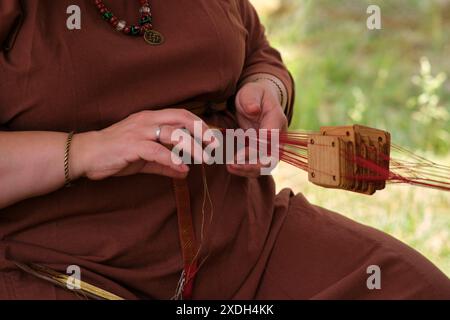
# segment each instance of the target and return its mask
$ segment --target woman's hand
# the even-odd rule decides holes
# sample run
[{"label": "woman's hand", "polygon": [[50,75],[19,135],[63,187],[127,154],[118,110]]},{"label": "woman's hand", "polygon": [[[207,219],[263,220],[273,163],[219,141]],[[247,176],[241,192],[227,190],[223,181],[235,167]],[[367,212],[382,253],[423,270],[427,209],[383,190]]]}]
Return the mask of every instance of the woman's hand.
[{"label": "woman's hand", "polygon": [[[168,109],[160,111],[144,111],[130,116],[124,120],[100,131],[83,133],[75,135],[71,150],[71,161],[70,165],[71,175],[74,179],[83,176],[93,180],[99,180],[114,176],[121,176],[132,175],[140,173],[155,174],[176,178],[185,178],[190,168],[184,164],[177,164],[172,159],[177,158],[181,163],[181,159],[168,148],[179,141],[172,141],[172,133],[178,129],[185,128],[189,132],[184,132],[183,143],[192,145],[185,148],[196,148],[198,152],[193,152],[194,155],[203,155],[203,148],[197,141],[202,141],[202,137],[194,137],[198,140],[193,139],[195,121],[202,121],[203,131],[209,129],[200,118],[185,110],[173,109]],[[157,135],[158,129],[161,129],[159,142]]]},{"label": "woman's hand", "polygon": [[[179,163],[183,163],[170,149],[173,144],[184,150],[191,150],[196,160],[202,161],[196,157],[203,157],[207,161],[207,156],[203,154],[201,137],[192,137],[196,121],[200,121],[203,132],[208,129],[202,120],[186,110],[173,109],[160,111],[145,111],[132,115],[104,130],[88,132],[75,135],[72,142],[69,167],[70,177],[74,180],[80,177],[85,177],[96,180],[114,176],[134,175],[140,173],[157,174],[175,178],[184,178],[190,169],[184,164],[177,165],[174,159]],[[48,194],[61,188],[65,183],[64,168],[64,152],[68,133],[44,131],[0,132],[0,209],[7,207],[25,199]],[[179,128],[187,128],[177,132],[177,138],[182,141],[172,141],[172,133]],[[161,129],[159,143],[157,136],[158,128]]]},{"label": "woman's hand", "polygon": [[[241,87],[236,97],[236,114],[238,123],[242,129],[247,129],[252,128],[257,129],[278,129],[282,131],[287,131],[288,122],[283,110],[279,89],[276,86],[272,81],[265,79],[261,79],[253,82],[248,82]],[[261,164],[254,165],[227,165],[228,171],[233,174],[246,177],[256,177],[260,176]]]}]

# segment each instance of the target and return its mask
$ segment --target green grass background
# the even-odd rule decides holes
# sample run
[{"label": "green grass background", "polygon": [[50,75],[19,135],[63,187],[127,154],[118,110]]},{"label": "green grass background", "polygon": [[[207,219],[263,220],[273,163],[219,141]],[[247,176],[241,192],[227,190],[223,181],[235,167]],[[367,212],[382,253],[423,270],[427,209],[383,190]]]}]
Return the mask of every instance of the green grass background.
[{"label": "green grass background", "polygon": [[[325,125],[339,125],[358,123],[390,131],[395,143],[443,164],[450,165],[450,48],[450,0],[394,0],[390,1],[340,0],[252,0],[266,26],[270,42],[282,52],[284,59],[296,81],[297,96],[295,117],[291,129],[316,130]],[[448,275],[450,275],[450,193],[407,186],[389,185],[387,189],[371,197],[340,191],[328,190],[308,184],[306,174],[286,165],[282,165],[275,174],[279,189],[289,187],[304,194],[312,202],[384,231],[411,245],[431,260]],[[372,3],[381,7],[382,30],[370,31],[366,26],[367,8]]]}]

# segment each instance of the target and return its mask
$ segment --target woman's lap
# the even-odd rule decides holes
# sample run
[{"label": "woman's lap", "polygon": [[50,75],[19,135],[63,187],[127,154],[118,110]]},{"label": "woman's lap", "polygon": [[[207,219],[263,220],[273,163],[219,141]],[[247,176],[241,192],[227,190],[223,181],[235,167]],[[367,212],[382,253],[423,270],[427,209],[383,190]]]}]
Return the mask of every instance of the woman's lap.
[{"label": "woman's lap", "polygon": [[[311,205],[301,194],[291,198],[287,215],[271,253],[256,296],[257,299],[450,299],[450,280],[429,261],[411,248],[386,234],[369,227],[364,226],[333,212]],[[381,289],[372,288],[379,278]]]},{"label": "woman's lap", "polygon": [[[273,221],[265,247],[252,271],[233,298],[282,299],[450,299],[450,280],[425,258],[415,251],[397,240],[372,228],[361,225],[345,217],[322,208],[311,205],[302,195],[290,196],[290,192],[286,190],[276,197]],[[80,299],[74,293],[61,289],[18,270],[10,269],[0,273],[0,299]],[[215,287],[211,281],[217,281],[219,286],[218,274],[225,280],[230,269],[219,267],[220,274],[207,267],[196,283],[194,290],[196,298],[212,298],[219,294],[210,292]],[[374,278],[373,269],[369,275],[368,268],[372,266],[379,267],[381,289],[370,289],[367,284],[369,277]],[[229,296],[223,292],[225,298]]]}]

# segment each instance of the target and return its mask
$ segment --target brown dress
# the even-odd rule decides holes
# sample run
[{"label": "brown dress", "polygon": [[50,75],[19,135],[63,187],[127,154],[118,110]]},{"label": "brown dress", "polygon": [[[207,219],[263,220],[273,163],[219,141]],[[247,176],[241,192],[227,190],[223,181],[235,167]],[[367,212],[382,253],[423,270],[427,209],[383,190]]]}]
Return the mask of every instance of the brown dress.
[{"label": "brown dress", "polygon": [[[125,36],[116,32],[102,20],[90,0],[0,0],[0,124],[3,130],[20,131],[34,130],[76,132],[102,129],[138,111],[174,106],[190,100],[220,102],[232,97],[240,80],[252,74],[262,72],[273,74],[283,81],[292,96],[292,83],[278,53],[268,45],[256,13],[247,0],[174,0],[152,1],[155,27],[165,35],[167,43],[158,47],[148,46],[142,39]],[[342,216],[312,205],[301,195],[294,196],[289,189],[275,195],[273,178],[246,179],[228,174],[223,166],[206,167],[206,175],[214,208],[214,216],[208,230],[200,257],[205,259],[194,285],[194,299],[209,299],[406,298],[450,298],[450,280],[418,253],[387,235],[349,220]],[[62,189],[47,195],[23,201],[0,211],[0,299],[66,299],[77,298],[74,294],[20,271],[11,261],[42,264],[64,273],[68,264],[82,267],[82,279],[126,298],[168,299],[174,295],[182,266],[175,202],[171,180],[165,177],[149,175],[138,175],[98,181],[80,180],[70,189]],[[198,238],[202,219],[203,187],[201,167],[192,167],[189,179],[193,217]],[[128,21],[137,21],[138,1],[110,0],[112,12]],[[66,27],[67,7],[74,4],[81,7],[82,29],[70,31]],[[369,265],[380,265],[382,290],[369,290],[366,284]],[[235,126],[232,111],[226,111],[206,116],[207,120],[223,127]]]}]

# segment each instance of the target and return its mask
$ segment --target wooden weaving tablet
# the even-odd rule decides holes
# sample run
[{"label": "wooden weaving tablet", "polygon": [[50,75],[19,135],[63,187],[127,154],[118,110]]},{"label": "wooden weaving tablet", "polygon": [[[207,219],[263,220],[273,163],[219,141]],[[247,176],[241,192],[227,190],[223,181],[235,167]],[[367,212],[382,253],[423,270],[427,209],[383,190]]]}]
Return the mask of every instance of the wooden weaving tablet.
[{"label": "wooden weaving tablet", "polygon": [[384,189],[389,175],[389,162],[391,141],[390,134],[384,131],[358,125],[352,126],[330,127],[322,127],[320,133],[309,135],[308,144],[308,163],[309,181],[317,185],[329,188],[333,188],[346,190],[364,194],[372,195],[378,190]]}]

